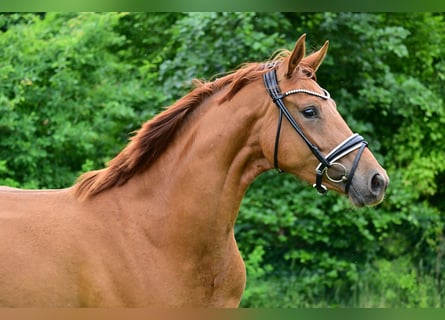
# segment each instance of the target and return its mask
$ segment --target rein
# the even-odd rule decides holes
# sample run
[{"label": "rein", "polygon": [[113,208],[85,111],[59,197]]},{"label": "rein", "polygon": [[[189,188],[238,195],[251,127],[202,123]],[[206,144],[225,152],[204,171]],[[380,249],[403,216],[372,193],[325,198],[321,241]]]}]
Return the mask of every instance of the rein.
[{"label": "rein", "polygon": [[[335,183],[345,183],[345,192],[348,193],[351,185],[354,174],[362,154],[368,143],[364,139],[364,138],[356,133],[351,136],[342,142],[330,152],[325,157],[316,146],[309,140],[284,104],[283,99],[292,94],[302,93],[312,95],[320,98],[326,100],[330,99],[330,94],[323,88],[323,94],[304,89],[295,89],[282,93],[279,87],[275,69],[264,74],[263,79],[267,90],[272,99],[279,109],[279,114],[274,153],[274,166],[279,172],[283,172],[278,165],[278,149],[282,122],[283,114],[294,129],[304,141],[320,163],[315,169],[316,175],[315,183],[313,186],[321,194],[325,194],[328,190],[326,186],[322,184],[323,174],[329,180]],[[357,149],[358,150],[352,166],[349,172],[344,165],[336,161]],[[335,166],[343,170],[344,174],[337,180],[328,175],[328,169]]]}]

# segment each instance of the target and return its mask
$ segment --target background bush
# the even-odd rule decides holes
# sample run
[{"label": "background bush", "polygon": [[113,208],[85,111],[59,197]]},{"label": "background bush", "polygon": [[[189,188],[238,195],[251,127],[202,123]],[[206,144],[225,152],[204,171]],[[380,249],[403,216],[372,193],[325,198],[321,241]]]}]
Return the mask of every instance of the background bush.
[{"label": "background bush", "polygon": [[59,188],[71,185],[81,172],[101,167],[127,143],[129,132],[189,91],[192,78],[209,78],[236,68],[243,62],[267,60],[279,47],[291,49],[300,34],[306,31],[309,50],[318,49],[327,38],[331,41],[328,55],[318,74],[319,83],[330,91],[348,124],[367,139],[373,152],[388,170],[391,180],[387,198],[378,208],[353,209],[345,198],[332,193],[322,198],[311,188],[289,176],[270,172],[259,177],[249,190],[243,202],[236,226],[236,236],[247,266],[248,280],[242,306],[269,307],[342,306],[438,307],[445,303],[443,280],[445,242],[444,231],[445,194],[441,187],[445,179],[445,85],[445,23],[443,14],[425,13],[244,13],[79,13],[1,14],[0,22],[0,184],[31,188]]}]

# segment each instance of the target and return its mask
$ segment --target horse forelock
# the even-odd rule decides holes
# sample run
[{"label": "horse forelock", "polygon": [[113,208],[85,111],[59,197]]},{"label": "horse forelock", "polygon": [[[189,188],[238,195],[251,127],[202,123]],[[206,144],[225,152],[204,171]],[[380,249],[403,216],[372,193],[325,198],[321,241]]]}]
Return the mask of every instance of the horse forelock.
[{"label": "horse forelock", "polygon": [[[78,180],[74,187],[76,197],[84,199],[96,195],[105,190],[115,186],[119,186],[124,184],[137,173],[148,169],[161,155],[168,147],[191,114],[206,99],[226,87],[226,92],[217,103],[223,103],[233,98],[242,88],[256,80],[261,79],[263,74],[276,67],[289,55],[289,51],[283,50],[276,54],[272,60],[264,63],[249,63],[242,65],[239,69],[213,81],[209,82],[194,80],[195,89],[149,121],[145,122],[122,151],[108,163],[106,168],[85,173]],[[314,73],[309,68],[302,66],[302,71],[308,77],[313,77]]]}]

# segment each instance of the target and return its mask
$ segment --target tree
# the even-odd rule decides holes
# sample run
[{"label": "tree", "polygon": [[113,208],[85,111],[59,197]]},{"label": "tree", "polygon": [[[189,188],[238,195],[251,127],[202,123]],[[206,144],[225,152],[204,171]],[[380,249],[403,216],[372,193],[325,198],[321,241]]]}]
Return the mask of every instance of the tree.
[{"label": "tree", "polygon": [[137,67],[118,59],[109,49],[122,43],[125,39],[113,30],[123,15],[115,14],[86,14],[47,14],[44,20],[26,15],[23,23],[9,25],[8,30],[1,35],[0,61],[0,73],[3,80],[0,86],[0,136],[0,162],[1,182],[11,185],[38,188],[56,188],[72,184],[80,172],[95,167],[102,167],[105,161],[118,151],[127,138],[127,133],[135,128],[128,125],[139,116],[150,114],[144,108],[151,99],[148,78]]}]

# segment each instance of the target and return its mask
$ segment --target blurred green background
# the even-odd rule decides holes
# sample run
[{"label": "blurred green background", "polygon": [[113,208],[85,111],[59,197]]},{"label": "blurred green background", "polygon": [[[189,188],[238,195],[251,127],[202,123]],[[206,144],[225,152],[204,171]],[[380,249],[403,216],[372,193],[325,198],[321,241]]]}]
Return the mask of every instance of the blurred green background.
[{"label": "blurred green background", "polygon": [[444,271],[445,267],[445,191],[441,189],[445,181],[445,15],[441,13],[279,13],[176,12],[168,13],[0,13],[0,184],[28,188],[60,188],[70,186],[82,172],[104,166],[128,141],[129,133],[189,91],[193,78],[209,79],[216,74],[231,71],[246,61],[265,61],[279,48],[291,49],[299,36],[306,32],[308,52],[316,50],[329,38],[330,44],[328,55],[317,74],[319,83],[329,90],[350,127],[367,139],[373,152],[388,171],[391,181],[386,200],[376,208],[353,209],[347,199],[333,193],[321,198],[312,188],[290,176],[269,172],[259,177],[249,190],[242,204],[236,226],[236,236],[247,266],[248,280],[242,303],[243,307],[441,307],[445,305]]}]

